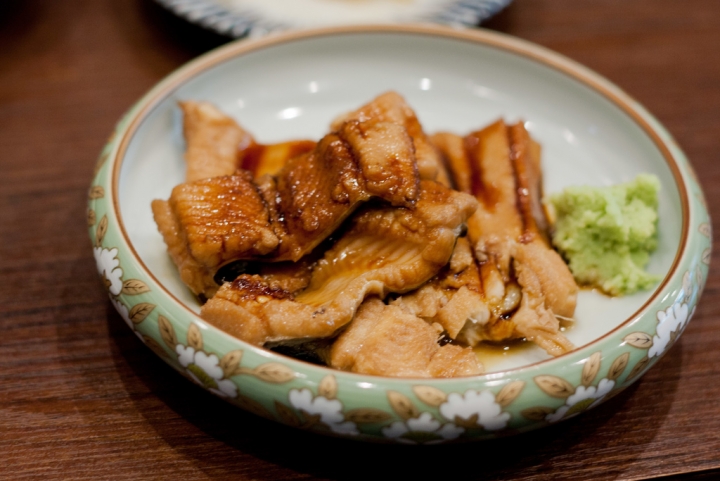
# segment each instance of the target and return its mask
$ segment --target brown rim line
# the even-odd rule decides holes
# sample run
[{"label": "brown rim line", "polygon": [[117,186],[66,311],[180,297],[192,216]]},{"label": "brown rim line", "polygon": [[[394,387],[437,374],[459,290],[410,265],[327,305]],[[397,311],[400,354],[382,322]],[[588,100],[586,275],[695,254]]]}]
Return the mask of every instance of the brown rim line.
[{"label": "brown rim line", "polygon": [[[320,28],[274,34],[259,39],[237,40],[209,52],[191,61],[169,75],[147,93],[138,103],[139,110],[122,134],[117,150],[112,157],[113,167],[111,182],[112,188],[112,203],[122,237],[142,270],[177,304],[198,320],[204,322],[196,313],[176,297],[154,276],[141,259],[129,239],[123,221],[118,199],[120,170],[130,141],[142,122],[153,109],[178,87],[199,73],[233,58],[264,49],[300,40],[332,36],[375,33],[420,35],[452,39],[496,48],[512,54],[522,56],[549,67],[591,88],[603,96],[640,126],[662,155],[671,171],[680,195],[683,216],[680,243],[674,259],[665,277],[649,299],[630,316],[612,330],[591,342],[563,355],[504,371],[493,372],[480,375],[473,379],[491,376],[495,379],[508,376],[513,373],[570,356],[589,348],[609,337],[635,320],[655,301],[674,275],[687,248],[690,218],[690,209],[687,189],[676,158],[657,130],[663,131],[670,142],[674,142],[661,124],[639,103],[601,75],[562,55],[546,48],[509,35],[482,29],[465,29],[461,30],[435,25],[358,25],[351,26]],[[395,382],[414,378],[389,378],[344,372],[342,373],[366,378],[391,379]],[[310,368],[338,372],[331,368],[302,363]],[[423,382],[451,382],[452,379],[431,379]],[[246,344],[261,354],[267,350]],[[237,339],[210,325],[214,329],[232,339]],[[676,151],[681,152],[676,144]]]}]

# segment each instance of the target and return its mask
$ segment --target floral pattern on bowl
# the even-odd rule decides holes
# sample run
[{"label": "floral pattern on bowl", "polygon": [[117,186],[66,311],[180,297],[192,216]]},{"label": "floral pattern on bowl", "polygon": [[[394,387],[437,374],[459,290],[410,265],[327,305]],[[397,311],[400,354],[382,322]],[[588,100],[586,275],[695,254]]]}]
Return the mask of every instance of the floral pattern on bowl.
[{"label": "floral pattern on bowl", "polygon": [[[688,325],[700,297],[708,272],[712,231],[702,193],[689,164],[663,128],[639,106],[628,100],[625,107],[640,119],[654,135],[653,141],[664,148],[683,199],[684,233],[669,274],[643,306],[630,317],[598,339],[558,358],[476,377],[440,380],[379,378],[336,371],[288,358],[244,343],[203,322],[193,309],[177,299],[139,257],[135,247],[129,240],[117,199],[123,148],[127,152],[129,138],[143,125],[138,119],[147,118],[165,87],[160,86],[131,109],[118,125],[101,154],[89,193],[87,222],[99,276],[113,306],[142,342],[192,382],[252,413],[297,428],[337,436],[377,442],[413,444],[431,444],[505,436],[545,426],[573,417],[604,402],[636,381],[668,351]],[[595,82],[604,82],[569,61],[528,44],[489,33],[462,33],[431,27],[387,27],[394,34],[441,39],[458,39],[485,47],[527,51],[537,55],[542,62],[558,62]],[[181,83],[184,75],[255,48],[230,45],[197,61],[164,82]],[[363,33],[362,28],[320,32],[317,37]],[[292,42],[295,37],[289,35],[269,40],[262,47]]]}]

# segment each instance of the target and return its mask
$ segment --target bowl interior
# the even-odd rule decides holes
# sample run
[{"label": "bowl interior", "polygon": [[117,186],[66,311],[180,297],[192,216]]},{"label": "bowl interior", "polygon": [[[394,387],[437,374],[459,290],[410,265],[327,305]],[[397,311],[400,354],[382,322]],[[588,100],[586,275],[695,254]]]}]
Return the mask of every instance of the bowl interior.
[{"label": "bowl interior", "polygon": [[[144,117],[130,139],[121,164],[118,196],[120,213],[129,239],[144,265],[178,301],[198,313],[200,302],[182,285],[153,220],[149,203],[156,198],[168,198],[172,188],[184,179],[183,141],[178,101],[189,99],[213,101],[264,143],[299,138],[318,139],[326,133],[333,117],[359,106],[390,89],[400,92],[414,109],[427,132],[450,131],[464,135],[501,117],[510,123],[522,119],[533,137],[543,145],[544,192],[553,193],[571,185],[608,185],[626,181],[643,172],[656,174],[661,181],[659,249],[653,254],[648,270],[661,275],[669,271],[680,245],[683,225],[680,191],[663,153],[644,129],[627,111],[600,91],[608,86],[594,75],[543,50],[493,36],[477,41],[421,32],[374,32],[340,31],[330,34],[298,38],[248,50],[240,44],[228,48],[244,52],[232,57],[212,55],[195,63],[158,91],[157,103]],[[612,299],[591,291],[581,291],[574,325],[565,333],[576,346],[586,345],[629,319],[655,294],[652,290]],[[506,370],[548,358],[538,347],[494,355],[484,361],[489,371]]]}]

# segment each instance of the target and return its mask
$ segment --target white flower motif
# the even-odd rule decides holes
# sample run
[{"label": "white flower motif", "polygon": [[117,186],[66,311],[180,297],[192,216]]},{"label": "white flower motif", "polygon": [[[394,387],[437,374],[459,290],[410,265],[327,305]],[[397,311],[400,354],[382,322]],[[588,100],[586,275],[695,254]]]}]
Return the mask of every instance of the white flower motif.
[{"label": "white flower motif", "polygon": [[546,421],[551,422],[556,422],[566,417],[573,416],[593,407],[601,402],[615,386],[615,381],[604,378],[599,382],[597,387],[593,386],[578,386],[575,392],[566,399],[566,403],[553,413],[549,414],[545,417]]},{"label": "white flower motif", "polygon": [[219,358],[214,354],[208,354],[201,350],[195,350],[195,348],[178,344],[176,348],[179,363],[185,368],[187,373],[197,384],[222,397],[229,397],[233,398],[237,396],[237,386],[229,379],[224,379],[224,373],[222,369],[219,365]]},{"label": "white flower motif", "polygon": [[197,351],[195,354],[195,364],[197,365],[205,372],[215,379],[221,379],[224,377],[224,373],[222,369],[219,365],[219,358],[214,354],[208,354],[203,351]]},{"label": "white flower motif", "polygon": [[355,423],[346,420],[342,411],[343,405],[339,400],[326,398],[321,396],[314,397],[311,391],[306,388],[302,389],[292,389],[289,393],[289,401],[293,407],[306,413],[311,416],[319,416],[320,422],[327,426],[332,431],[339,434],[355,435],[359,434]]},{"label": "white flower motif", "polygon": [[181,365],[186,368],[192,363],[194,359],[195,349],[189,346],[185,346],[181,344],[177,344],[175,349],[178,356],[178,360]]},{"label": "white flower motif", "polygon": [[118,300],[114,299],[110,297],[111,302],[126,323],[133,331],[136,335],[141,341],[146,342],[143,338],[141,333],[135,329],[134,324],[130,318],[128,308],[123,303]]},{"label": "white flower motif", "polygon": [[510,414],[502,411],[502,407],[495,401],[495,396],[489,391],[483,391],[467,390],[464,395],[457,393],[453,393],[449,395],[446,402],[441,405],[439,409],[441,414],[448,420],[455,420],[456,417],[466,421],[472,420],[478,425],[489,431],[497,430],[505,428],[510,418]]},{"label": "white flower motif", "polygon": [[123,274],[122,268],[119,267],[120,262],[117,258],[118,248],[109,249],[105,249],[101,247],[94,247],[93,250],[97,268],[99,274],[105,278],[109,284],[108,289],[112,295],[118,295],[121,293],[123,284],[121,279]]},{"label": "white flower motif", "polygon": [[410,444],[436,444],[448,440],[457,439],[464,431],[463,427],[459,427],[452,423],[447,423],[443,424],[438,421],[428,412],[424,412],[419,417],[409,419],[405,422],[397,421],[386,427],[381,430],[386,437],[394,439],[399,442]]},{"label": "white flower motif", "polygon": [[674,331],[679,331],[683,328],[689,317],[689,311],[688,304],[679,302],[672,305],[665,310],[657,312],[658,325],[656,334],[653,338],[653,343],[648,352],[648,358],[659,356],[666,350],[670,341],[671,335]]}]

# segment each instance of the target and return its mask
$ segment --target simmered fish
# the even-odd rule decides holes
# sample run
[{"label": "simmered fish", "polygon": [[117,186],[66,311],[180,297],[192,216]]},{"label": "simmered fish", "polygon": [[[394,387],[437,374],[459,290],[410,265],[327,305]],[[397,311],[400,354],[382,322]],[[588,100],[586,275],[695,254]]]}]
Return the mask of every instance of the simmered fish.
[{"label": "simmered fish", "polygon": [[499,341],[514,337],[515,325],[505,317],[516,310],[520,301],[520,292],[516,285],[507,286],[508,292],[516,292],[515,296],[507,295],[505,303],[491,312],[490,307],[485,299],[478,264],[473,255],[467,237],[459,238],[451,260],[434,278],[419,288],[396,299],[390,303],[428,322],[442,327],[443,335],[466,346],[474,346],[483,341]]},{"label": "simmered fish", "polygon": [[243,129],[230,117],[226,115],[209,102],[186,101],[179,104],[183,112],[183,131],[186,142],[186,182],[192,182],[213,177],[231,175],[238,169],[238,152],[254,143],[253,136]]},{"label": "simmered fish", "polygon": [[354,120],[342,125],[339,131],[325,136],[312,152],[290,159],[276,177],[264,176],[255,181],[249,172],[241,170],[235,175],[209,178],[176,186],[166,206],[162,201],[154,201],[153,208],[159,227],[186,284],[197,294],[212,296],[216,288],[211,281],[224,264],[240,260],[297,261],[310,252],[325,239],[362,203],[377,197],[397,206],[413,207],[419,195],[419,182],[412,143],[405,129],[395,124],[378,122],[368,125]]},{"label": "simmered fish", "polygon": [[541,203],[541,176],[538,145],[532,141],[521,123],[507,127],[501,120],[464,138],[446,133],[435,135],[432,139],[445,156],[453,181],[459,190],[473,194],[479,202],[478,210],[468,221],[468,236],[477,260],[483,295],[492,313],[490,321],[471,332],[466,328],[462,334],[465,338],[475,340],[522,337],[537,343],[552,355],[558,355],[573,348],[559,330],[559,322],[555,316],[571,317],[574,312],[578,288],[569,270],[557,253],[551,249],[546,239],[547,223]]},{"label": "simmered fish", "polygon": [[267,174],[274,175],[281,170],[288,160],[313,150],[317,143],[307,140],[295,140],[271,144],[259,144],[251,134],[244,129],[232,118],[222,112],[215,106],[208,102],[183,101],[179,104],[183,114],[183,132],[186,143],[186,183],[213,177],[233,175],[239,169],[250,171],[256,178]]},{"label": "simmered fish", "polygon": [[153,201],[154,218],[185,284],[205,301],[200,314],[208,322],[242,340],[346,371],[384,376],[455,377],[482,373],[482,366],[470,348],[481,342],[525,338],[556,356],[574,348],[560,331],[558,317],[569,318],[574,314],[578,288],[567,266],[548,243],[548,223],[543,209],[540,146],[530,138],[522,123],[509,126],[501,121],[463,137],[447,133],[426,136],[414,111],[397,92],[388,92],[333,121],[330,132],[317,142],[300,140],[268,145],[259,143],[235,121],[207,102],[182,102],[188,181],[174,188],[169,199]]},{"label": "simmered fish", "polygon": [[398,307],[393,305],[386,305],[378,298],[374,297],[366,300],[359,309],[356,316],[331,347],[329,365],[338,369],[360,373],[383,376],[404,377],[452,377],[476,375],[482,373],[483,369],[472,349],[448,344],[442,346],[438,344],[439,332],[428,323]]},{"label": "simmered fish", "polygon": [[288,339],[330,337],[349,322],[364,299],[372,294],[382,297],[394,292],[405,292],[417,288],[435,275],[449,261],[462,225],[475,209],[477,203],[471,196],[451,190],[433,181],[422,181],[420,197],[413,209],[389,206],[366,209],[354,217],[347,231],[314,267],[308,287],[298,293],[285,290],[277,283],[259,276],[241,275],[234,282],[224,284],[202,308],[201,314],[204,319],[229,333],[249,342],[260,345]]},{"label": "simmered fish", "polygon": [[268,197],[268,204],[277,209],[278,222],[276,226],[281,242],[273,258],[277,260],[298,260],[313,249],[330,234],[362,203],[376,196],[395,206],[412,207],[419,196],[419,181],[412,142],[404,128],[390,123],[349,121],[341,126],[339,130],[324,137],[312,153],[291,159],[275,178],[275,203]]},{"label": "simmered fish", "polygon": [[449,187],[449,178],[439,153],[424,131],[414,111],[397,92],[389,91],[377,97],[357,110],[338,117],[332,124],[331,129],[336,130],[346,121],[353,120],[364,122],[388,122],[404,127],[412,139],[417,159],[417,166],[421,179],[435,180]]},{"label": "simmered fish", "polygon": [[240,148],[238,152],[238,168],[251,172],[256,179],[265,175],[276,175],[285,165],[289,160],[311,152],[316,148],[316,142],[308,140],[291,140],[293,141],[282,142],[274,144],[267,144],[253,143],[245,147]]},{"label": "simmered fish", "polygon": [[434,278],[418,289],[396,299],[390,303],[416,316],[420,317],[430,323],[436,323],[442,327],[449,338],[456,339],[466,323],[485,325],[490,317],[490,313],[482,293],[482,288],[476,263],[473,257],[467,238],[463,237],[458,239],[456,246],[450,261]]},{"label": "simmered fish", "polygon": [[165,240],[172,258],[179,269],[181,278],[194,293],[210,297],[218,287],[214,280],[217,268],[227,262],[240,258],[266,255],[277,248],[279,241],[271,225],[266,206],[248,172],[241,171],[238,175],[215,177],[178,185],[174,188],[168,201],[156,200],[151,203],[156,223]]}]

